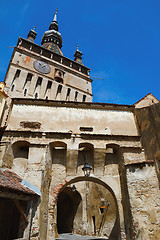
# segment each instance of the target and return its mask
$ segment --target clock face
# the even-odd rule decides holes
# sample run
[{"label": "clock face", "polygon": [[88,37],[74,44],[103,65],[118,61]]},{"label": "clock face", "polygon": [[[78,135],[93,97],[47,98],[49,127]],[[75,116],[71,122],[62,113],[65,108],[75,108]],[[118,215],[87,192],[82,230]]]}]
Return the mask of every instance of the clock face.
[{"label": "clock face", "polygon": [[51,70],[50,66],[46,63],[40,60],[36,60],[33,64],[33,65],[35,69],[36,70],[41,73],[45,74],[49,74]]}]

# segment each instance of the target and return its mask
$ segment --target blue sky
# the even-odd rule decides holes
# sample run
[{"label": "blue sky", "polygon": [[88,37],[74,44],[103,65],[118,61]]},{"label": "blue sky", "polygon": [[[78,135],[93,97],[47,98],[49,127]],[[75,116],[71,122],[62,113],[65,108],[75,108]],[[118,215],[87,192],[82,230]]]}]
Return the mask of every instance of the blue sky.
[{"label": "blue sky", "polygon": [[58,8],[58,17],[59,31],[62,33],[63,43],[62,51],[65,57],[73,58],[77,43],[79,44],[79,48],[83,53],[83,61],[86,66],[91,68],[91,76],[99,78],[103,78],[103,80],[94,79],[93,86],[94,102],[101,102],[127,104],[132,104],[150,92],[160,100],[160,90],[159,86],[160,76],[160,0],[101,0],[97,1],[93,0],[83,0],[79,1],[73,0],[54,0],[50,1],[32,0],[10,0],[8,1],[0,0],[1,5],[0,12],[1,39],[0,50],[0,81],[4,80],[5,75],[10,58],[13,50],[12,46],[16,45],[19,36],[26,38],[29,31],[35,24],[37,33],[36,43],[40,44],[44,31],[48,30],[49,25],[53,18],[56,8]]}]

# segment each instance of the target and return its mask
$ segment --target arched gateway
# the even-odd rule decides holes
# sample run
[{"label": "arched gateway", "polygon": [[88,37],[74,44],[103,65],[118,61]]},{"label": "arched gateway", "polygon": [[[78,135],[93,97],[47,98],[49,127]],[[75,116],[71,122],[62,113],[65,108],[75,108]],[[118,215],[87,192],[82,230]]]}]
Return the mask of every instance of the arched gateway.
[{"label": "arched gateway", "polygon": [[57,230],[58,234],[71,233],[75,234],[100,237],[104,237],[108,239],[116,240],[121,239],[120,234],[120,230],[119,215],[116,197],[112,189],[104,182],[96,178],[92,177],[78,177],[68,182],[61,188],[57,197],[57,212],[56,216]]}]

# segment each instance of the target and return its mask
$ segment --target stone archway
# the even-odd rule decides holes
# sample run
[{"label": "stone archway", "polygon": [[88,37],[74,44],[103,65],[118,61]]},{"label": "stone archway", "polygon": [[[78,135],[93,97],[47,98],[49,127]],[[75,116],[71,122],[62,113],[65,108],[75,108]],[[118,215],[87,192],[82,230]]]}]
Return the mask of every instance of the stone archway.
[{"label": "stone archway", "polygon": [[74,219],[78,209],[80,203],[82,199],[80,194],[76,190],[74,187],[66,187],[59,195],[57,201],[57,229],[59,234],[64,233],[69,233],[73,232],[73,225]]},{"label": "stone archway", "polygon": [[[108,239],[116,240],[121,239],[120,228],[119,215],[117,201],[114,193],[112,189],[104,182],[96,178],[92,177],[78,177],[68,182],[61,188],[57,198],[57,227],[58,233],[71,233],[83,235],[93,236],[100,237],[104,237]],[[75,191],[75,195],[77,199],[74,203],[74,195],[73,191]],[[63,223],[67,226],[61,226],[62,221]]]}]

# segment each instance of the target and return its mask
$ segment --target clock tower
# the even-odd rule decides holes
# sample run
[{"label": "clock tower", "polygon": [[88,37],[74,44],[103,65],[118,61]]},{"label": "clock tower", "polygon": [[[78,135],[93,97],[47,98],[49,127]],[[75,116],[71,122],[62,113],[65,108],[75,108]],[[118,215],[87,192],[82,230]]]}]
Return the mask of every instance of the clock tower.
[{"label": "clock tower", "polygon": [[6,90],[7,94],[12,98],[32,98],[63,101],[92,102],[92,97],[91,80],[89,76],[90,69],[83,65],[81,56],[83,54],[77,49],[74,55],[76,59],[72,60],[63,55],[61,50],[62,46],[62,35],[58,32],[57,9],[54,18],[50,25],[48,30],[43,34],[41,45],[35,44],[35,39],[37,34],[34,27],[29,33],[26,39],[19,37],[17,45],[14,49],[10,63],[7,72],[5,80]]}]

